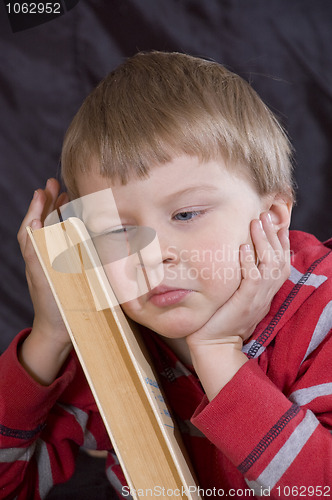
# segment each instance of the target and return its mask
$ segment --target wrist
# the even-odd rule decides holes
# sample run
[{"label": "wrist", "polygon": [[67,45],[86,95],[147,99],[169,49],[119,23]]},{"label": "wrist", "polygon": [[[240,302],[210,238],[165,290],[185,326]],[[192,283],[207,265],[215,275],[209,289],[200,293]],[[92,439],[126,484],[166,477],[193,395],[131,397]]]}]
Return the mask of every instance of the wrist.
[{"label": "wrist", "polygon": [[72,348],[71,342],[61,342],[50,335],[46,335],[44,331],[40,331],[38,327],[34,327],[21,346],[18,355],[19,361],[24,368],[29,374],[33,378],[40,384],[45,386],[49,385],[54,381],[67,358]]},{"label": "wrist", "polygon": [[212,339],[197,339],[193,336],[187,336],[187,342],[188,346],[191,351],[197,351],[212,348],[214,347],[217,348],[228,345],[228,346],[232,346],[237,349],[241,351],[243,344],[243,338],[239,335],[232,335],[227,337]]},{"label": "wrist", "polygon": [[211,401],[234,376],[239,370],[248,360],[246,356],[242,351],[242,341],[241,337],[230,337],[221,341],[204,343],[195,341],[195,342],[188,341],[188,344],[194,368],[202,384],[208,398]]}]

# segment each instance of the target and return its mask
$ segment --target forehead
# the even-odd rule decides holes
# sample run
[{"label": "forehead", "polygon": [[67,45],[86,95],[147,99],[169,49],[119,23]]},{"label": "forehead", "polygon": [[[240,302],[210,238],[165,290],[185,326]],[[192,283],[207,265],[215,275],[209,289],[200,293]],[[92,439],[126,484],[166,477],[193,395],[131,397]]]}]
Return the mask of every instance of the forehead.
[{"label": "forehead", "polygon": [[133,177],[125,184],[116,179],[108,177],[105,174],[101,175],[96,164],[92,164],[86,172],[81,172],[76,176],[79,197],[109,188],[112,188],[115,199],[121,193],[120,199],[126,193],[133,197],[132,201],[141,193],[147,196],[158,194],[160,196],[172,191],[176,188],[177,191],[184,191],[196,188],[207,189],[211,189],[222,188],[228,190],[239,188],[243,189],[247,183],[248,189],[255,189],[244,169],[239,167],[233,168],[227,168],[223,159],[201,162],[197,157],[183,156],[179,156],[169,162],[152,166],[148,176],[143,178]]}]

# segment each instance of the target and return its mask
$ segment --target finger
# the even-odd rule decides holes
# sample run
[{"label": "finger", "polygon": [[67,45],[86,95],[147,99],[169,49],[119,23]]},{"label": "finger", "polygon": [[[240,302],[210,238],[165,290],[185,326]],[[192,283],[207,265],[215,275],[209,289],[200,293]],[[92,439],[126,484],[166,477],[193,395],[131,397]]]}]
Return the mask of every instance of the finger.
[{"label": "finger", "polygon": [[258,259],[260,263],[263,262],[266,264],[274,257],[271,253],[272,248],[269,242],[266,234],[264,230],[262,222],[258,219],[254,219],[256,220],[251,221],[250,228],[251,237],[253,242],[256,254]]},{"label": "finger", "polygon": [[60,189],[60,185],[58,181],[54,178],[49,178],[46,183],[45,188],[45,192],[55,203],[55,201],[58,196]]},{"label": "finger", "polygon": [[51,179],[48,179],[45,187],[44,192],[46,199],[45,205],[44,208],[41,219],[43,222],[47,216],[48,215],[53,211],[55,210],[56,203],[59,195],[60,190],[60,186],[59,182],[55,179],[53,178],[49,178]]},{"label": "finger", "polygon": [[260,220],[262,223],[263,229],[267,239],[269,243],[275,252],[282,252],[282,247],[279,239],[277,233],[276,228],[273,223],[272,220],[271,216],[269,212],[263,212],[260,216]]},{"label": "finger", "polygon": [[250,229],[251,229],[251,235],[259,261],[262,264],[266,266],[273,265],[281,266],[287,261],[287,257],[285,253],[288,248],[288,245],[286,241],[286,235],[282,235],[283,239],[283,245],[281,242],[278,235],[277,230],[273,223],[268,213],[262,213],[260,220],[256,220],[252,221]]},{"label": "finger", "polygon": [[17,235],[17,238],[22,249],[25,245],[27,236],[26,227],[31,224],[32,220],[39,220],[43,222],[48,213],[54,209],[60,187],[59,182],[55,179],[49,179],[46,184],[45,189],[37,189],[34,193],[34,195],[27,212],[22,222]]},{"label": "finger", "polygon": [[21,250],[25,245],[27,235],[26,230],[26,226],[31,225],[32,220],[40,220],[43,212],[46,200],[45,194],[44,194],[43,190],[39,189],[34,192],[34,195],[27,212],[23,220],[19,229],[17,237],[21,247]]},{"label": "finger", "polygon": [[256,265],[256,261],[254,251],[255,250],[251,249],[249,244],[245,244],[240,246],[240,261],[242,276],[243,280],[251,280],[255,281],[255,282],[259,280],[261,276],[259,271]]},{"label": "finger", "polygon": [[70,200],[68,194],[65,192],[64,192],[60,194],[56,201],[55,205],[55,209],[59,209],[62,206],[68,203],[69,203]]},{"label": "finger", "polygon": [[240,260],[243,278],[237,293],[239,298],[241,293],[242,299],[246,296],[250,302],[250,307],[258,311],[268,312],[272,298],[280,287],[284,280],[285,279],[279,280],[280,276],[279,267],[277,280],[275,274],[275,269],[267,266],[264,267],[260,265],[257,267],[254,256],[254,252],[248,244],[240,246]]},{"label": "finger", "polygon": [[[36,256],[32,243],[25,227],[24,229],[26,235],[24,239],[22,239],[20,243],[22,255],[26,265],[26,276],[30,291],[31,295],[33,290],[33,283],[37,280],[43,275],[40,271],[40,265],[39,261]],[[34,219],[30,224],[33,230],[41,228],[42,224],[40,220]]]},{"label": "finger", "polygon": [[288,228],[283,228],[278,231],[278,237],[279,239],[284,252],[284,256],[285,272],[287,276],[288,277],[290,273],[291,255],[290,246],[289,233]]},{"label": "finger", "polygon": [[[278,248],[273,248],[264,230],[262,222],[255,220],[251,224],[251,234],[258,260],[257,268],[261,276],[266,283],[270,282],[271,288],[277,290],[289,275],[289,269],[285,255],[285,251],[279,241]],[[283,242],[286,235],[282,235]],[[275,236],[279,239],[277,235]]]},{"label": "finger", "polygon": [[34,193],[34,195],[29,207],[27,213],[22,222],[21,227],[26,227],[28,220],[29,224],[33,218],[41,218],[42,212],[39,210],[45,210],[46,205],[54,204],[58,196],[59,191],[60,187],[58,181],[55,179],[49,179],[47,182],[44,190],[39,188]]},{"label": "finger", "polygon": [[[30,270],[31,272],[31,268],[37,260],[36,258],[35,251],[29,236],[27,235],[25,245],[22,252],[25,261],[28,265],[28,269],[30,266]],[[33,220],[32,220],[30,225],[33,231],[42,228],[42,223],[39,219],[35,219]],[[27,233],[26,227],[25,229],[26,233]]]},{"label": "finger", "polygon": [[289,241],[289,233],[288,228],[282,228],[277,230],[273,223],[270,215],[267,211],[261,214],[260,219],[262,222],[264,231],[267,238],[275,253],[275,257],[283,261],[288,261],[289,259],[290,242]]},{"label": "finger", "polygon": [[283,249],[289,253],[290,248],[289,233],[288,228],[282,228],[277,232],[278,238]]}]

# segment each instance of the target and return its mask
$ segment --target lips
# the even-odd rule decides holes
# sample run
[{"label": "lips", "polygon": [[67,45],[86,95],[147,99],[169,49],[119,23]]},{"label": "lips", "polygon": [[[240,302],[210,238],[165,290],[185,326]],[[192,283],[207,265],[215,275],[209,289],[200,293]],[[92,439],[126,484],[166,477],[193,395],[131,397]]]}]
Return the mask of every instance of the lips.
[{"label": "lips", "polygon": [[176,304],[180,302],[186,298],[193,290],[189,289],[185,289],[173,287],[169,287],[165,285],[161,285],[149,291],[147,298],[150,302],[159,307],[165,307]]}]

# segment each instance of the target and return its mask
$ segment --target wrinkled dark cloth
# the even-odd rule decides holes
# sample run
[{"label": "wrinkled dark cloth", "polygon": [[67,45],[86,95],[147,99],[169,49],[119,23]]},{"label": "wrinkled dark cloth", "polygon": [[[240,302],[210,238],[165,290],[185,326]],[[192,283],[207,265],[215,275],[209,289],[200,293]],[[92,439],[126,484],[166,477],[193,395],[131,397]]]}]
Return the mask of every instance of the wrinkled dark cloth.
[{"label": "wrinkled dark cloth", "polygon": [[61,484],[53,488],[47,496],[46,500],[115,500],[119,498],[115,491],[107,480],[105,473],[105,459],[90,456],[82,450],[79,454],[77,460],[75,473],[67,483]]},{"label": "wrinkled dark cloth", "polygon": [[24,266],[16,240],[16,234],[35,189],[43,185],[48,177],[58,175],[62,139],[70,120],[84,98],[103,76],[129,56],[140,50],[174,50],[214,59],[246,78],[279,117],[289,133],[296,151],[296,179],[298,186],[297,205],[294,210],[292,227],[312,233],[323,240],[331,236],[332,132],[332,6],[331,0],[247,0],[181,0],[81,0],[70,11],[53,21],[13,33],[3,4],[0,17],[0,148],[1,154],[0,201],[1,207],[0,228],[2,239],[0,250],[0,332],[0,353],[19,330],[32,324],[32,309],[24,277]]}]

